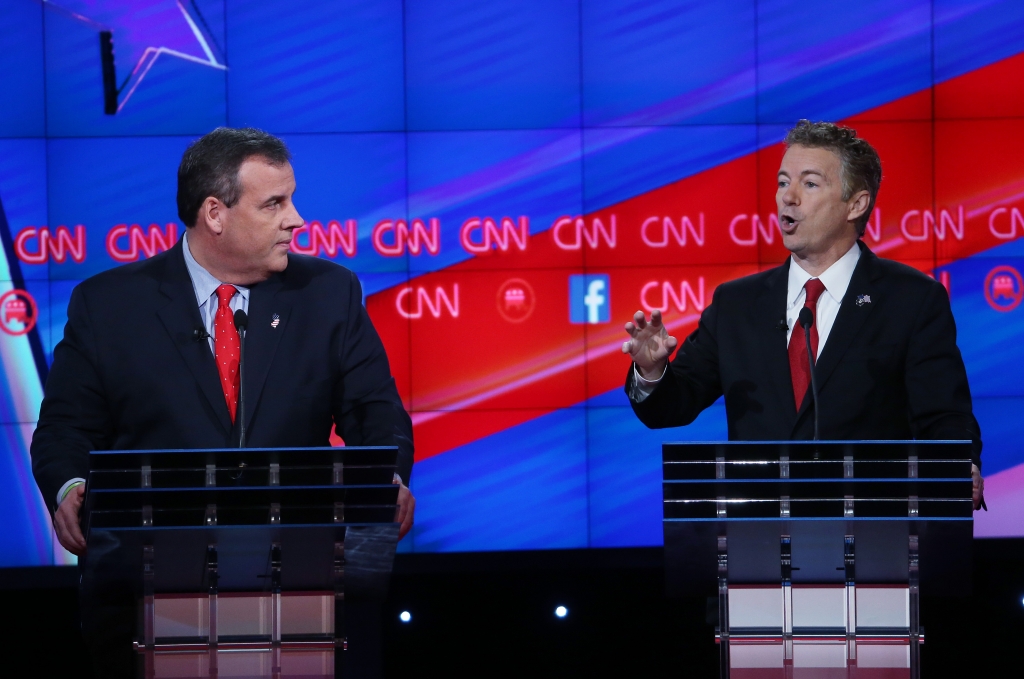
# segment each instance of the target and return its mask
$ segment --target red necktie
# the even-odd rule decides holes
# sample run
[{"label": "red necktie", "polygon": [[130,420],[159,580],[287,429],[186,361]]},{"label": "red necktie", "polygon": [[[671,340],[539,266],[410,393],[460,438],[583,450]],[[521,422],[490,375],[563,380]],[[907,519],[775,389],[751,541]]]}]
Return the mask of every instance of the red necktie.
[{"label": "red necktie", "polygon": [[[806,348],[805,330],[798,320],[794,325],[788,348],[789,360],[796,408],[799,412],[811,381],[811,369]],[[814,321],[810,327],[810,339],[812,352],[816,358],[818,353],[817,306],[818,299],[825,290],[825,286],[820,280],[815,278],[807,281],[804,287],[806,292],[805,307],[809,308],[814,316]]]},{"label": "red necktie", "polygon": [[236,287],[225,284],[217,288],[218,307],[215,316],[214,324],[215,358],[224,395],[232,423],[235,421],[239,387],[239,376],[238,371],[240,352],[240,340],[230,305],[230,301],[236,292]]}]

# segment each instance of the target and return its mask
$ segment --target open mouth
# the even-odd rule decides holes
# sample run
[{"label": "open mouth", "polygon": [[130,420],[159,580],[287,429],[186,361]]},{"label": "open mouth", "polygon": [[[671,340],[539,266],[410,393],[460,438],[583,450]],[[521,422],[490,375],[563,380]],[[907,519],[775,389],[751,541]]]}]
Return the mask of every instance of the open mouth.
[{"label": "open mouth", "polygon": [[780,225],[788,230],[792,230],[797,224],[797,220],[793,217],[789,215],[780,215]]}]

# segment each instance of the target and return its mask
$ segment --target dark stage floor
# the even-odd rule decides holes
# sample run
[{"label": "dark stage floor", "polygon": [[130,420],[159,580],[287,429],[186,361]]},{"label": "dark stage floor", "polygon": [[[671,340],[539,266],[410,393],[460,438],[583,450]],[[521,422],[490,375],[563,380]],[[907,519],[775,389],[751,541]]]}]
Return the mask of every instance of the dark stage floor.
[{"label": "dark stage floor", "polygon": [[[651,676],[657,674],[693,677],[717,676],[717,653],[705,599],[668,600],[663,593],[663,567],[660,549],[613,550],[400,556],[384,612],[383,638],[385,677],[450,676]],[[1019,656],[1024,623],[1024,540],[976,540],[973,596],[965,599],[923,596],[922,619],[927,639],[922,651],[923,677],[1006,676],[1004,666]],[[58,676],[70,671],[81,679],[91,675],[82,667],[73,572],[56,573],[37,569],[5,570],[4,615],[6,649],[31,663],[33,676]],[[553,612],[561,604],[569,610],[561,620]],[[398,619],[404,609],[413,616],[407,625]]]}]

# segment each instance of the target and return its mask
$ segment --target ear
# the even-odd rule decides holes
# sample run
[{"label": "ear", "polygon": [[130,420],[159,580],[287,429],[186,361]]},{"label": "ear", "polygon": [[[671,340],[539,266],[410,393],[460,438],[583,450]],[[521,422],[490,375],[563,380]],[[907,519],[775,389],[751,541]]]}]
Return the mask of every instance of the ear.
[{"label": "ear", "polygon": [[858,192],[847,201],[848,207],[848,221],[853,222],[860,218],[868,210],[870,203],[870,194],[866,189]]},{"label": "ear", "polygon": [[204,200],[199,210],[197,222],[197,227],[203,227],[210,235],[217,236],[221,235],[224,229],[224,220],[226,216],[226,206],[216,197],[210,196]]}]

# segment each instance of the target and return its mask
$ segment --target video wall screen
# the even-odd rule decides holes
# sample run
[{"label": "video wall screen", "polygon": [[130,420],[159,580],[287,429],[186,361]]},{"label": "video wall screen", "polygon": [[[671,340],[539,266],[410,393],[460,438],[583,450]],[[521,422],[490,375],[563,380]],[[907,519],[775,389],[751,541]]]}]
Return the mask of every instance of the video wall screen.
[{"label": "video wall screen", "polygon": [[664,440],[721,440],[727,437],[723,406],[717,403],[686,429],[648,431],[633,417],[622,387],[629,362],[621,355],[622,325],[637,310],[662,309],[673,334],[690,332],[720,283],[781,264],[786,257],[775,217],[775,180],[784,132],[800,118],[844,121],[879,148],[886,176],[864,240],[877,254],[908,263],[943,282],[950,294],[982,431],[989,512],[977,513],[976,536],[1024,536],[1024,424],[1024,277],[1024,5],[1016,0],[964,3],[951,0],[871,0],[808,5],[790,0],[659,1],[595,0],[339,0],[327,3],[304,0],[3,0],[0,6],[0,70],[7,80],[0,110],[0,418],[0,566],[70,563],[52,537],[48,514],[31,476],[28,449],[54,345],[62,339],[69,296],[76,283],[99,272],[170,248],[185,232],[175,210],[175,172],[187,144],[218,125],[257,126],[284,137],[293,152],[299,210],[306,221],[293,242],[293,251],[331,259],[357,272],[415,429],[417,525],[400,549],[419,552],[645,546],[661,544],[660,446]]}]

